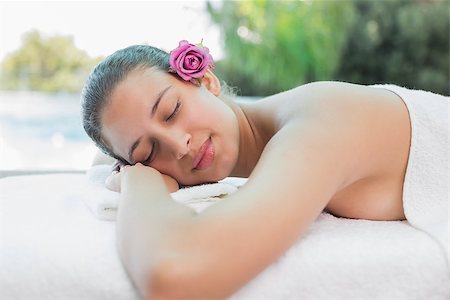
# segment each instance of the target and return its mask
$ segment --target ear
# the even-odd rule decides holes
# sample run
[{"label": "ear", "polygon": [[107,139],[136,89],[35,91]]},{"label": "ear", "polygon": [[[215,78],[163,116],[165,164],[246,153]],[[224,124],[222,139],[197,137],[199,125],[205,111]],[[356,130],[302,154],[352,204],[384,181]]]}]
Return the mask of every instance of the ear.
[{"label": "ear", "polygon": [[208,72],[206,72],[201,80],[201,85],[203,86],[216,96],[219,96],[221,89],[221,87],[219,79],[209,70],[206,71]]}]

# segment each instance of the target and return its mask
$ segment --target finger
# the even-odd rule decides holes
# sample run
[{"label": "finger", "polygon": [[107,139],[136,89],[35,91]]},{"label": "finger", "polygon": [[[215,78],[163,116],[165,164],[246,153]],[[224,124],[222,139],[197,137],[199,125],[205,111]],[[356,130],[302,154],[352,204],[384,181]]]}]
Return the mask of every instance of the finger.
[{"label": "finger", "polygon": [[120,192],[120,173],[116,172],[116,173],[110,175],[105,181],[105,186],[109,189],[116,192]]},{"label": "finger", "polygon": [[119,172],[118,171],[120,170],[120,166],[123,165],[122,162],[121,162],[117,160],[116,161],[112,166],[112,170],[115,171]]},{"label": "finger", "polygon": [[130,166],[128,165],[121,165],[120,167],[120,171],[122,171],[126,169],[126,168]]}]

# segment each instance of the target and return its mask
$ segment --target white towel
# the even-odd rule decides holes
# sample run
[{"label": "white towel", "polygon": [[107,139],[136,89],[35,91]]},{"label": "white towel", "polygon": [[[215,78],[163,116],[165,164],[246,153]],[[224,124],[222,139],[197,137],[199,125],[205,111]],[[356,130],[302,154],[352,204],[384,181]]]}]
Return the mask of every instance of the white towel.
[{"label": "white towel", "polygon": [[[245,178],[229,177],[216,183],[207,184],[183,188],[171,194],[171,196],[176,202],[188,205],[199,213],[212,204],[219,201],[225,196],[234,192],[242,185],[246,182]],[[90,168],[86,173],[88,181],[96,192],[89,198],[84,199],[86,204],[98,219],[111,221],[116,219],[117,210],[119,198],[119,194],[106,188],[105,183],[106,178],[111,174],[111,165],[97,165]]]},{"label": "white towel", "polygon": [[[97,188],[88,182],[85,174],[49,174],[0,178],[0,299],[27,299],[139,300],[137,293],[122,264],[116,248],[115,222],[104,222],[94,218],[83,202],[85,198],[91,199]],[[232,296],[229,300],[295,300],[299,299],[320,300],[362,299],[367,300],[393,299],[398,300],[450,300],[450,288],[446,261],[438,244],[425,233],[412,227],[405,221],[385,222],[337,218],[323,212],[300,238],[282,255],[265,270]],[[255,251],[259,250],[243,246],[243,251]]]},{"label": "white towel", "polygon": [[421,300],[425,299],[442,300],[450,300],[450,289],[448,271],[441,249],[428,235],[412,227],[405,221],[376,221],[339,218],[323,212],[308,229],[306,233],[300,238],[279,258],[228,300],[296,300],[300,299],[315,300],[346,300],[350,299],[379,300]]},{"label": "white towel", "polygon": [[83,198],[84,202],[89,208],[96,217],[101,220],[115,220],[116,216],[119,197],[119,194],[106,188],[105,183],[106,178],[111,174],[112,170],[111,165],[97,165],[90,168],[86,173],[89,185],[93,193],[87,197]]},{"label": "white towel", "polygon": [[448,264],[450,267],[449,242],[449,221],[450,217],[449,204],[450,200],[449,195],[449,155],[450,151],[449,138],[449,132],[450,98],[429,92],[409,89],[393,85],[376,85],[375,87],[387,89],[397,94],[407,106],[411,122],[411,141],[410,152],[403,189],[403,200],[405,215],[411,225],[425,232],[437,241],[443,250]]}]

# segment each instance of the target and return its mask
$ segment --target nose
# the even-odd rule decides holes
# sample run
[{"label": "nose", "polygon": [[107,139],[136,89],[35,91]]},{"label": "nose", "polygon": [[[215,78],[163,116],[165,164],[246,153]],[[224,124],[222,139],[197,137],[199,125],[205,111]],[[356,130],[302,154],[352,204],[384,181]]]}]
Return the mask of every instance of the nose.
[{"label": "nose", "polygon": [[188,154],[190,149],[191,143],[191,135],[185,132],[170,132],[167,136],[167,137],[166,141],[168,146],[174,157],[178,160],[182,158],[187,154]]}]

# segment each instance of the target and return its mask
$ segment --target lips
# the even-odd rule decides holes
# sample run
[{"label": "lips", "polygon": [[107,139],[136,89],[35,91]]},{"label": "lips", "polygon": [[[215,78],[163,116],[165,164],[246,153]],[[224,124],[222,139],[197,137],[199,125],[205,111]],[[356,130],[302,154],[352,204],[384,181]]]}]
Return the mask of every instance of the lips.
[{"label": "lips", "polygon": [[193,169],[198,170],[203,170],[209,167],[212,163],[214,159],[214,153],[215,155],[214,146],[212,142],[210,137],[208,140],[206,140],[200,148],[196,156],[193,161]]}]

